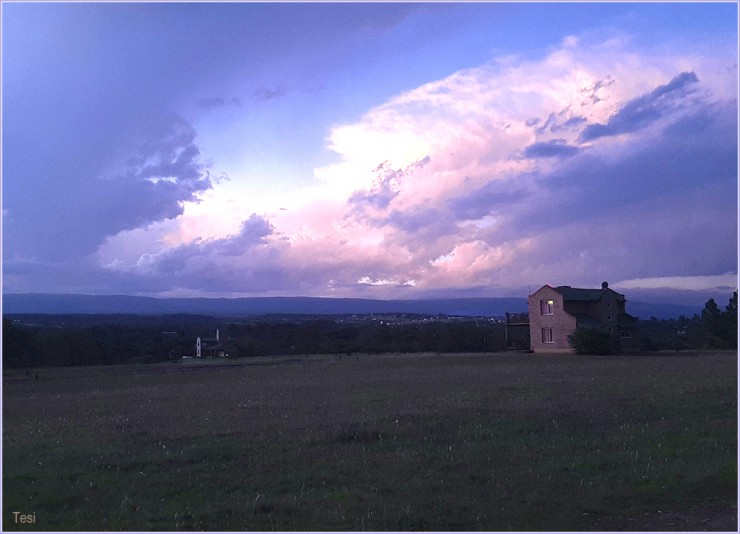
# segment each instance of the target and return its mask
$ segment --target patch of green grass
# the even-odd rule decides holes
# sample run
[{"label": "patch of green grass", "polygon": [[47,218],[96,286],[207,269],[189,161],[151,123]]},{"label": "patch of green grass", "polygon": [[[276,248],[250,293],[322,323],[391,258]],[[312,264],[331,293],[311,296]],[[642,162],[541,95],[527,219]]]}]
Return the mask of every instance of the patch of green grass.
[{"label": "patch of green grass", "polygon": [[[659,374],[672,360],[634,360],[507,360],[505,368],[485,359],[458,360],[448,357],[427,368],[423,359],[393,361],[393,374],[383,365],[313,367],[309,370],[260,368],[239,374],[202,375],[189,382],[182,378],[148,376],[128,386],[114,376],[108,397],[98,380],[88,383],[96,389],[95,409],[75,415],[75,420],[99,424],[94,430],[65,433],[64,405],[54,412],[49,409],[51,398],[38,392],[13,391],[5,404],[3,499],[4,530],[619,530],[657,510],[730,509],[737,498],[737,432],[734,362],[714,359],[715,373],[701,360],[680,359],[671,374]],[[141,401],[132,412],[120,397],[141,386],[158,400],[156,409]],[[206,391],[220,391],[216,408],[194,402],[181,406],[181,401]],[[37,513],[34,528],[14,524],[8,515],[15,511]],[[84,395],[86,382],[70,379],[68,409],[73,409],[79,390]],[[652,366],[649,382],[643,366]]]}]

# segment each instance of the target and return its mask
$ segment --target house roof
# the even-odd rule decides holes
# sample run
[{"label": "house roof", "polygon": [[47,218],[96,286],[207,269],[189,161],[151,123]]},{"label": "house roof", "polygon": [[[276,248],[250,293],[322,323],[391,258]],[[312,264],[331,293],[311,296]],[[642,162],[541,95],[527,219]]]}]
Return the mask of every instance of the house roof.
[{"label": "house roof", "polygon": [[625,313],[618,314],[618,323],[620,328],[625,329],[636,329],[638,320],[637,318],[629,314]]},{"label": "house roof", "polygon": [[600,300],[606,291],[609,291],[613,293],[617,296],[617,300],[624,301],[625,299],[624,295],[617,293],[610,289],[598,289],[576,288],[568,286],[559,286],[553,289],[562,295],[565,301],[587,301],[596,302]]}]

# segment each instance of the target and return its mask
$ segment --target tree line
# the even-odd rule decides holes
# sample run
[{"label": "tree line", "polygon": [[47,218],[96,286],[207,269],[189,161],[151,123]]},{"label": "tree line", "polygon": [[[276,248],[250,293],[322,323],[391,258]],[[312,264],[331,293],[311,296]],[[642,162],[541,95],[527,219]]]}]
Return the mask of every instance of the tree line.
[{"label": "tree line", "polygon": [[221,344],[231,358],[273,355],[289,355],[400,352],[487,352],[503,350],[505,346],[504,325],[488,320],[435,321],[404,324],[383,324],[373,321],[347,323],[327,318],[280,320],[263,319],[238,322],[224,322],[215,318],[183,319],[140,317],[96,317],[66,316],[64,321],[41,316],[3,317],[3,366],[9,368],[52,366],[105,365],[131,363],[154,363],[194,356],[196,337],[212,338],[219,327]]},{"label": "tree line", "polygon": [[659,320],[653,317],[645,321],[640,321],[639,330],[642,337],[643,350],[690,350],[737,349],[738,335],[737,325],[738,299],[738,293],[736,290],[722,311],[714,299],[708,299],[701,313],[688,317],[681,315],[678,319],[664,320]]},{"label": "tree line", "polygon": [[[16,315],[3,318],[2,338],[3,368],[57,366],[104,365],[131,363],[158,363],[194,355],[196,337],[212,337],[219,327],[223,346],[230,357],[250,357],[254,356],[399,352],[497,352],[508,348],[504,323],[481,319],[459,319],[439,318],[387,324],[371,319],[347,322],[336,318],[291,316],[247,319],[229,322],[215,317],[182,314],[166,316],[48,315]],[[643,350],[737,349],[737,292],[723,309],[712,299],[708,300],[700,314],[668,320],[651,319],[638,321]]]}]

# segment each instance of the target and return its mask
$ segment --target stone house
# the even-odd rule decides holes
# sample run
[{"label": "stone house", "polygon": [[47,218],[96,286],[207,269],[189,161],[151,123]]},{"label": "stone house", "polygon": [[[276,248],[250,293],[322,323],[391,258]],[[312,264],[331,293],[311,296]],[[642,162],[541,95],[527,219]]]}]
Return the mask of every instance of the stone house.
[{"label": "stone house", "polygon": [[637,329],[637,319],[626,313],[625,306],[626,301],[625,296],[610,289],[605,281],[600,289],[574,288],[567,286],[552,287],[547,284],[528,297],[531,348],[536,352],[572,352],[567,337],[579,326],[593,329],[609,334],[613,352],[628,351],[639,351],[640,341]]}]

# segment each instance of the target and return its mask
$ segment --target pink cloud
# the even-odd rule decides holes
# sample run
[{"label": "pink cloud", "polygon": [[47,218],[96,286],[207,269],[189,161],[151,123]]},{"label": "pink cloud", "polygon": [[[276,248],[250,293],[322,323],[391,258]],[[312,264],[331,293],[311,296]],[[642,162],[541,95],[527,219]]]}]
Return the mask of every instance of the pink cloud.
[{"label": "pink cloud", "polygon": [[[337,153],[340,162],[316,170],[317,185],[286,200],[289,209],[247,219],[238,233],[221,238],[187,242],[144,257],[126,272],[138,276],[158,276],[172,288],[230,291],[236,294],[281,293],[324,295],[366,294],[392,296],[444,289],[518,287],[549,282],[595,284],[604,279],[644,278],[667,274],[667,270],[726,269],[727,253],[701,255],[701,260],[661,244],[677,242],[687,235],[697,246],[712,241],[720,251],[733,236],[733,228],[719,232],[711,229],[736,215],[736,208],[723,204],[721,216],[707,215],[704,202],[733,189],[732,153],[737,154],[736,104],[724,102],[727,82],[701,74],[714,60],[694,57],[697,92],[664,108],[653,108],[636,129],[622,128],[615,135],[581,138],[582,132],[630,110],[630,102],[643,102],[685,71],[686,58],[655,57],[643,68],[636,68],[643,59],[625,50],[623,42],[611,42],[585,49],[574,38],[542,60],[532,62],[509,58],[453,74],[404,93],[369,111],[356,123],[337,126],[329,135],[329,147]],[[713,154],[716,171],[704,197],[691,188],[704,164],[675,164],[678,145],[682,154]],[[705,128],[709,140],[727,133],[727,139],[709,142],[691,135],[697,127]],[[651,175],[638,176],[647,167]]]}]

